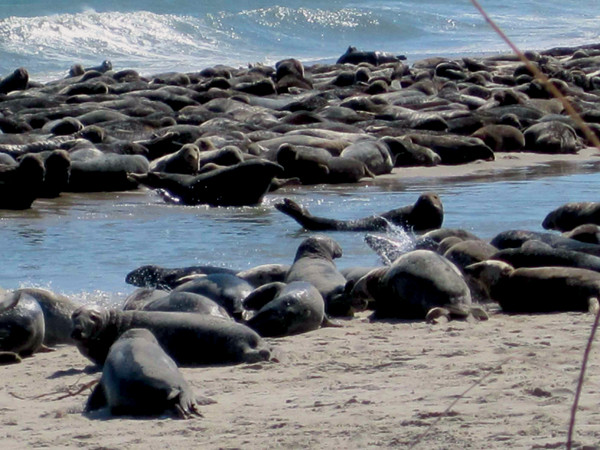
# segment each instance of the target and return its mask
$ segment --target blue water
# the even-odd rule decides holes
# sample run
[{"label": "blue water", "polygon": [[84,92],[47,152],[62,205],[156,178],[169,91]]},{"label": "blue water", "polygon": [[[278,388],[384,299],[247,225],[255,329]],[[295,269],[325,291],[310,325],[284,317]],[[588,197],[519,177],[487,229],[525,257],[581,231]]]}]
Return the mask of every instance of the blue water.
[{"label": "blue water", "polygon": [[[587,166],[549,166],[542,170],[519,169],[494,178],[452,179],[399,179],[389,183],[376,180],[358,185],[287,188],[268,195],[260,207],[226,208],[190,207],[165,204],[156,194],[146,190],[113,194],[64,194],[60,199],[37,200],[29,211],[4,211],[0,217],[0,241],[2,245],[2,259],[0,263],[0,288],[10,289],[26,286],[45,287],[83,300],[119,302],[135,288],[124,283],[125,274],[141,265],[154,264],[170,267],[210,264],[240,270],[263,264],[276,263],[291,264],[299,243],[310,235],[291,219],[276,210],[273,205],[285,195],[304,205],[316,215],[345,219],[359,218],[413,203],[422,191],[432,190],[439,193],[445,208],[444,227],[467,229],[486,240],[507,229],[524,229],[542,231],[541,223],[547,213],[564,203],[574,201],[597,201],[600,188],[600,163]],[[364,232],[327,232],[342,245],[344,255],[337,262],[338,268],[380,265],[378,257],[364,242]]]},{"label": "blue water", "polygon": [[[72,64],[96,65],[104,59],[110,59],[116,69],[133,68],[146,75],[169,71],[193,71],[220,63],[236,66],[259,62],[271,64],[283,58],[294,57],[306,62],[334,61],[350,44],[366,50],[379,50],[408,55],[411,60],[429,55],[479,54],[483,52],[505,52],[508,48],[493,32],[468,0],[356,1],[333,0],[225,1],[169,0],[101,1],[38,0],[34,1],[0,1],[0,74],[5,74],[20,66],[26,67],[32,75],[42,81],[64,75]],[[481,1],[488,12],[518,45],[527,49],[542,49],[554,46],[590,43],[598,40],[598,19],[600,15],[600,2],[587,0],[560,1],[556,0]]]}]

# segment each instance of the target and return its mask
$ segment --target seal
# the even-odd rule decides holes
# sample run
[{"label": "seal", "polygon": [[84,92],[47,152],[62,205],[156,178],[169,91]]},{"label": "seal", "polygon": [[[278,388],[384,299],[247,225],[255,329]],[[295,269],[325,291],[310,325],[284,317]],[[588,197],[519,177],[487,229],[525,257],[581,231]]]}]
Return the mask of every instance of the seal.
[{"label": "seal", "polygon": [[580,241],[551,233],[538,232],[525,230],[507,230],[500,233],[493,238],[490,243],[499,249],[512,248],[516,248],[521,246],[526,242],[532,240],[540,241],[554,248],[558,248],[577,251],[597,256],[600,256],[600,245]]},{"label": "seal", "polygon": [[385,231],[392,225],[398,226],[416,231],[424,231],[439,228],[443,221],[443,205],[436,193],[423,193],[414,204],[388,211],[381,214],[353,220],[339,220],[314,216],[305,208],[288,198],[284,198],[282,202],[275,204],[276,209],[291,217],[306,229],[314,231],[332,230],[337,231]]},{"label": "seal", "polygon": [[185,174],[194,175],[198,173],[200,169],[200,152],[198,147],[193,144],[185,144],[177,152],[163,156],[150,162],[149,171],[161,172]]},{"label": "seal", "polygon": [[173,289],[182,283],[183,278],[195,275],[207,275],[219,273],[227,273],[233,275],[237,274],[235,270],[214,266],[210,266],[204,265],[179,268],[165,268],[155,265],[144,265],[128,273],[125,280],[129,284],[139,287],[155,288],[169,290]]},{"label": "seal", "polygon": [[295,281],[288,284],[283,289],[276,297],[261,308],[251,319],[247,321],[247,325],[263,337],[280,337],[303,333],[319,329],[325,317],[325,304],[319,291],[311,284],[307,282]]},{"label": "seal", "polygon": [[352,316],[355,311],[363,310],[367,305],[363,302],[355,302],[350,298],[346,289],[346,279],[338,270],[333,260],[342,256],[342,249],[336,241],[324,235],[314,235],[304,240],[298,247],[294,261],[286,277],[285,282],[290,283],[296,281],[302,281],[310,283],[318,290],[325,302],[325,310],[328,315],[335,316]]},{"label": "seal", "polygon": [[44,337],[43,344],[50,347],[62,344],[74,345],[75,341],[71,338],[72,328],[72,323],[71,318],[72,314],[80,305],[67,297],[48,290],[36,288],[23,288],[15,291],[15,293],[23,295],[35,300],[42,310],[44,322]]},{"label": "seal", "polygon": [[377,269],[369,273],[365,277],[377,277],[379,281],[368,280],[357,283],[361,286],[372,289],[370,293],[375,303],[375,318],[396,318],[414,320],[428,319],[428,315],[442,313],[463,318],[471,316],[484,319],[488,316],[479,308],[474,307],[469,289],[459,269],[447,259],[440,255],[429,250],[415,250],[400,256],[389,268]]},{"label": "seal", "polygon": [[583,268],[600,272],[600,257],[588,254],[578,251],[559,248],[554,248],[547,244],[531,239],[518,248],[510,248],[501,250],[492,255],[489,259],[504,261],[515,268],[528,267],[545,267],[549,266],[568,267],[576,267]]},{"label": "seal", "polygon": [[171,292],[169,295],[152,300],[143,305],[140,310],[145,311],[185,312],[208,315],[226,320],[233,321],[227,310],[213,300],[205,296],[188,292]]},{"label": "seal", "polygon": [[148,172],[149,168],[149,162],[144,156],[139,155],[100,154],[93,158],[81,161],[73,159],[71,163],[71,173],[67,190],[71,192],[102,192],[121,191],[135,189],[138,187],[138,183],[128,176],[128,174],[144,174]]},{"label": "seal", "polygon": [[269,161],[257,159],[242,162],[233,166],[220,168],[195,176],[149,172],[145,175],[131,174],[131,178],[151,188],[163,189],[171,197],[173,202],[189,205],[207,204],[213,206],[247,206],[259,204],[264,196],[269,190],[271,183],[275,177],[283,173],[283,168],[279,165]]},{"label": "seal", "polygon": [[45,326],[43,312],[38,302],[27,295],[23,293],[15,292],[11,292],[0,298],[0,351],[17,354],[20,356],[30,356],[41,348],[43,343],[44,338]]},{"label": "seal", "polygon": [[5,166],[0,168],[0,209],[9,209],[16,210],[29,209],[36,198],[38,198],[42,189],[45,170],[40,156],[33,154],[26,154],[20,161],[17,167]]},{"label": "seal", "polygon": [[268,360],[271,352],[259,335],[248,327],[242,324],[204,315],[186,313],[150,311],[125,311],[111,310],[95,307],[84,306],[77,309],[73,314],[73,337],[77,342],[77,346],[80,352],[94,363],[103,365],[112,344],[126,331],[133,328],[145,328],[151,331],[168,355],[173,358],[178,365],[195,366],[214,364],[251,363]]},{"label": "seal", "polygon": [[[468,267],[467,271],[479,277],[488,287],[491,298],[499,303],[503,311],[509,313],[545,313],[575,311],[589,311],[595,300],[600,298],[600,273],[588,269],[569,267],[547,267],[521,268],[515,269],[505,262],[489,260],[481,262]],[[535,291],[535,295],[530,294]]]},{"label": "seal", "polygon": [[111,347],[104,365],[101,378],[88,399],[85,409],[87,413],[95,411],[106,406],[112,415],[151,416],[166,414],[185,419],[195,416],[202,416],[196,403],[192,389],[182,375],[173,359],[167,355],[151,332],[146,329],[130,329],[124,333]]},{"label": "seal", "polygon": [[563,232],[570,231],[578,226],[586,224],[593,224],[600,225],[600,202],[571,202],[562,205],[547,214],[542,223],[544,229],[558,230]]},{"label": "seal", "polygon": [[246,296],[252,292],[253,286],[246,281],[234,275],[227,273],[214,273],[208,275],[195,278],[176,287],[173,292],[185,292],[197,294],[207,297],[223,307],[229,315],[237,319],[241,319],[244,315],[243,301]]}]

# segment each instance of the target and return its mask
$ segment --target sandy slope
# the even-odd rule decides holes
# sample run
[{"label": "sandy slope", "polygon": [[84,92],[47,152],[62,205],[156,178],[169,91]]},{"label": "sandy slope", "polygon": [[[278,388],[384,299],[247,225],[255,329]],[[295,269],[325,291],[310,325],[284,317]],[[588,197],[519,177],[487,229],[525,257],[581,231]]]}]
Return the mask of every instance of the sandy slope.
[{"label": "sandy slope", "polygon": [[[250,365],[182,369],[198,395],[209,397],[217,403],[202,406],[204,418],[185,421],[164,418],[149,420],[116,419],[104,420],[87,418],[81,414],[88,392],[59,400],[59,391],[87,383],[99,375],[84,373],[89,362],[73,347],[64,347],[52,353],[37,354],[18,365],[1,367],[3,382],[0,389],[0,441],[3,449],[44,447],[115,448],[310,448],[405,448],[414,443],[416,448],[564,448],[570,413],[582,356],[593,322],[593,315],[575,313],[532,316],[493,315],[487,323],[452,322],[444,325],[369,322],[367,313],[344,323],[344,328],[328,328],[298,336],[270,341],[279,362]],[[577,414],[576,442],[587,445],[600,444],[600,353],[593,349],[581,404]]]}]

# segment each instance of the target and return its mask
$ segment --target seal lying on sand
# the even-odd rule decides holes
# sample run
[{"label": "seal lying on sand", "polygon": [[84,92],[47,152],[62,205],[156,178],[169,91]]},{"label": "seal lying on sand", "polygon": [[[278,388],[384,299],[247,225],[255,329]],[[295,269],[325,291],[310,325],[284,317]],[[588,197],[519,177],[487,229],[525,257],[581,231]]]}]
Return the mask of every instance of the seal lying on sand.
[{"label": "seal lying on sand", "polygon": [[563,205],[550,212],[543,221],[542,226],[546,229],[552,229],[562,231],[569,231],[580,225],[589,224],[600,224],[600,202],[571,202]]},{"label": "seal lying on sand", "polygon": [[0,352],[9,352],[23,356],[27,356],[31,355],[42,347],[44,338],[45,326],[43,313],[41,308],[37,301],[25,294],[17,292],[13,292],[5,295],[0,298]]},{"label": "seal lying on sand", "polygon": [[180,418],[189,418],[193,416],[201,416],[191,388],[182,375],[174,361],[165,353],[152,333],[145,329],[132,329],[125,332],[111,347],[105,363],[100,381],[91,394],[84,410],[90,412],[108,406],[111,414],[116,415],[153,416],[168,413]]},{"label": "seal lying on sand", "polygon": [[323,299],[320,293],[311,283],[296,281],[287,285],[277,294],[275,298],[262,307],[246,324],[262,336],[267,337],[278,337],[298,334],[319,329],[325,317],[325,307]]},{"label": "seal lying on sand", "polygon": [[187,313],[144,311],[125,311],[109,310],[97,307],[81,307],[73,313],[73,336],[81,353],[97,364],[103,364],[111,346],[121,334],[132,328],[145,328],[151,331],[165,350],[179,365],[196,366],[202,365],[264,361],[270,359],[270,351],[259,335],[245,325],[209,316]]},{"label": "seal lying on sand", "polygon": [[305,208],[287,198],[275,205],[278,210],[291,217],[306,229],[316,231],[332,230],[339,231],[379,231],[386,230],[390,224],[419,231],[424,231],[441,227],[443,220],[443,206],[437,194],[431,193],[424,193],[418,198],[416,203],[376,215],[354,220],[338,220],[314,216]]},{"label": "seal lying on sand", "polygon": [[491,298],[499,303],[504,312],[515,313],[543,313],[573,311],[588,311],[594,299],[600,298],[600,273],[588,269],[569,267],[546,267],[524,268],[515,269],[504,261],[488,260],[468,266],[467,272],[478,278],[488,287]]}]

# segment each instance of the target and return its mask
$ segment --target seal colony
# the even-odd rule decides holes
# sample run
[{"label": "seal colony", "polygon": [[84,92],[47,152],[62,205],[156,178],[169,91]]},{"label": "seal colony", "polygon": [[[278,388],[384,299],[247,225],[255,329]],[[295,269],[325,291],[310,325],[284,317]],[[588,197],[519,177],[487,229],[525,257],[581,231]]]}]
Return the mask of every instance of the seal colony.
[{"label": "seal colony", "polygon": [[[194,74],[163,74],[147,79],[130,70],[114,72],[109,63],[92,70],[73,70],[69,78],[44,85],[26,81],[27,71],[19,70],[3,81],[0,152],[3,156],[1,188],[19,193],[1,207],[28,208],[38,196],[52,197],[63,191],[121,190],[144,185],[163,190],[170,202],[219,206],[256,205],[269,191],[289,183],[308,184],[350,182],[390,173],[396,166],[458,164],[478,160],[493,160],[498,151],[573,153],[589,144],[560,108],[512,56],[454,60],[431,58],[407,67],[398,57],[379,57],[349,49],[351,63],[305,67],[296,60],[281,61],[273,68],[259,65],[242,70],[219,66]],[[443,228],[443,205],[436,193],[423,193],[413,205],[349,222],[313,216],[303,207],[288,199],[276,207],[309,230],[385,232],[389,223],[406,228],[412,239],[410,247],[385,235],[366,235],[369,246],[375,243],[385,265],[338,270],[334,261],[344,250],[332,237],[318,234],[304,239],[288,265],[267,264],[243,271],[205,266],[173,268],[142,266],[126,275],[127,282],[138,287],[125,301],[122,309],[82,305],[50,292],[23,288],[0,298],[0,349],[3,362],[16,362],[48,345],[74,345],[102,371],[102,378],[84,406],[88,414],[105,407],[113,415],[153,416],[165,413],[183,418],[200,416],[194,393],[178,368],[250,363],[259,369],[277,362],[272,349],[301,333],[315,333],[323,326],[340,326],[329,317],[351,317],[367,309],[373,312],[370,320],[399,325],[406,321],[486,320],[502,313],[598,312],[600,293],[600,244],[588,241],[590,233],[563,235],[509,229],[487,243],[468,231]],[[599,45],[576,49],[555,49],[529,55],[568,95],[594,129]],[[570,230],[576,226],[593,226],[597,204],[567,204],[544,219],[544,227]]]},{"label": "seal colony", "polygon": [[[108,60],[94,68],[73,67],[68,77],[43,84],[32,81],[24,67],[0,80],[0,208],[27,209],[40,197],[54,197],[63,192],[117,191],[135,189],[142,185],[159,190],[168,201],[192,205],[235,206],[259,204],[266,193],[288,184],[354,183],[390,173],[396,169],[413,166],[458,165],[478,160],[493,161],[498,152],[576,153],[590,144],[562,107],[513,55],[498,55],[482,58],[428,58],[407,66],[400,56],[350,49],[335,63],[305,66],[295,58],[279,61],[274,67],[257,64],[242,69],[218,65],[192,73],[166,73],[145,77],[130,69],[116,70]],[[558,48],[526,54],[570,100],[591,128],[598,131],[599,44],[573,48]]]}]

